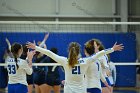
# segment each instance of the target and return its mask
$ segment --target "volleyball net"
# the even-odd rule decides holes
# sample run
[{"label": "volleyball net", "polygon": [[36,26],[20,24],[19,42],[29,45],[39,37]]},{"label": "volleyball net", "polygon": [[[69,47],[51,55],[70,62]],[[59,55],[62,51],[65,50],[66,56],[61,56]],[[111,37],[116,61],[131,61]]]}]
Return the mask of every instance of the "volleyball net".
[{"label": "volleyball net", "polygon": [[[140,63],[128,62],[130,63],[118,62],[120,63],[114,62],[114,65],[117,66],[135,66],[140,65]],[[33,66],[61,66],[61,64],[55,63],[33,63]],[[0,63],[0,66],[8,66],[4,63]]]},{"label": "volleyball net", "polygon": [[78,32],[83,33],[87,32],[92,33],[99,32],[103,33],[110,32],[112,33],[117,32],[138,32],[140,28],[140,22],[74,22],[68,21],[70,22],[62,21],[0,21],[0,32]]},{"label": "volleyball net", "polygon": [[[18,33],[28,33],[29,35],[29,39],[35,40],[35,38],[39,38],[31,35],[34,33],[38,33],[36,34],[43,33],[52,32],[57,33],[61,33],[59,34],[58,34],[53,38],[58,38],[63,42],[68,42],[71,40],[67,40],[67,36],[60,36],[60,34],[63,33],[90,33],[87,35],[91,34],[102,33],[110,33],[113,35],[117,33],[123,33],[121,34],[132,32],[130,33],[135,33],[136,37],[135,36],[131,34],[127,34],[126,37],[128,37],[123,39],[125,39],[132,40],[132,42],[136,42],[136,48],[137,46],[136,51],[138,51],[140,50],[138,46],[137,45],[139,45],[140,39],[138,38],[140,35],[140,30],[139,32],[140,26],[140,22],[87,22],[67,21],[33,21],[29,20],[31,21],[0,21],[0,26],[1,40],[0,44],[2,48],[3,49],[4,49],[2,45],[5,41],[5,39],[6,37],[12,39],[14,43],[14,40],[20,40],[20,38],[22,43],[22,40],[28,41],[28,35],[26,39],[26,35],[21,35]],[[120,63],[115,63],[115,65],[135,65],[140,65],[139,63],[131,62],[127,63],[123,63],[122,61],[122,64],[119,62]],[[33,64],[35,65],[39,65],[41,66],[46,65],[47,67],[47,64],[43,63],[41,64],[43,65],[39,64]],[[80,36],[78,38],[79,40],[84,37]],[[0,66],[3,66],[5,64],[0,64]],[[59,65],[57,64],[49,64],[52,65]],[[11,33],[13,34],[14,32],[14,35],[10,35]],[[135,52],[138,54],[139,54],[139,52]],[[77,38],[73,36],[73,37],[77,39]],[[87,38],[86,36],[85,38]],[[109,38],[111,38],[110,36]],[[24,39],[22,39],[23,37]],[[120,38],[122,39],[124,38]],[[49,47],[49,44],[48,45]]]},{"label": "volleyball net", "polygon": [[[120,43],[124,43],[125,49],[121,52],[119,52],[111,54],[111,58],[117,68],[117,78],[119,83],[116,84],[119,86],[135,86],[136,82],[136,66],[140,65],[139,61],[138,63],[135,62],[137,58],[137,55],[139,55],[139,45],[140,39],[138,38],[140,35],[140,30],[139,32],[140,26],[140,22],[78,22],[68,21],[70,22],[62,21],[0,21],[0,37],[1,37],[0,41],[0,45],[1,49],[0,50],[0,67],[5,66],[7,65],[2,61],[2,60],[4,52],[7,46],[6,41],[5,43],[5,38],[8,38],[12,45],[13,42],[26,43],[27,41],[31,41],[32,42],[34,40],[38,41],[43,39],[44,34],[49,32],[51,34],[49,38],[46,43],[49,50],[52,47],[56,46],[58,48],[59,54],[63,56],[67,56],[67,48],[69,43],[73,41],[79,42],[82,46],[81,47],[83,50],[83,46],[85,42],[92,38],[96,38],[100,39],[107,48],[110,47],[117,41]],[[60,67],[60,64],[54,63],[33,63],[33,66],[50,66],[59,65]],[[125,82],[125,85],[124,83],[120,82]],[[84,53],[81,54],[84,55]]]}]

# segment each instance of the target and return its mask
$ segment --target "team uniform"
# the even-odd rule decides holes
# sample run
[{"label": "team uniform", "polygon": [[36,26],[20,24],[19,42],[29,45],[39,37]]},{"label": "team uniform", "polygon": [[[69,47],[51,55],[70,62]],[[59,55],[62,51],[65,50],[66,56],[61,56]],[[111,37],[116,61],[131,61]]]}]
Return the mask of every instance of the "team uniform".
[{"label": "team uniform", "polygon": [[36,46],[35,49],[35,50],[47,55],[48,56],[52,58],[54,60],[59,63],[64,67],[65,73],[65,78],[64,93],[87,93],[86,88],[85,78],[84,77],[86,72],[89,65],[89,63],[93,62],[95,60],[99,57],[105,54],[106,54],[110,53],[114,51],[113,49],[104,50],[99,52],[100,53],[96,53],[96,54],[91,56],[91,57],[82,58],[78,59],[78,63],[75,67],[71,68],[68,63],[68,59],[66,57],[58,56],[58,55],[54,53],[49,50],[44,49]]},{"label": "team uniform", "polygon": [[111,86],[114,86],[116,81],[116,68],[113,62],[109,62],[109,64],[111,75],[109,76],[109,80],[111,84]]},{"label": "team uniform", "polygon": [[101,93],[101,84],[100,80],[102,80],[104,83],[106,80],[103,74],[102,75],[102,70],[100,61],[96,60],[95,62],[91,63],[90,64],[87,70],[86,74],[87,88],[87,92],[92,93]]},{"label": "team uniform", "polygon": [[27,88],[27,84],[28,86],[26,79],[26,74],[31,75],[32,73],[32,68],[30,67],[29,66],[27,61],[19,58],[17,58],[17,63],[19,67],[18,70],[16,66],[15,59],[13,58],[8,58],[6,59],[8,74],[9,78],[8,85],[8,93],[26,93],[28,92]]},{"label": "team uniform", "polygon": [[[102,72],[104,76],[105,77],[108,84],[109,85],[111,86],[111,84],[106,73],[106,70],[109,70],[108,59],[107,55],[106,54],[104,55],[103,56],[99,58],[100,63],[101,61],[102,68]],[[101,87],[106,87],[104,83],[101,81]]]},{"label": "team uniform", "polygon": [[[61,67],[58,66],[48,66],[47,69],[46,82],[49,86],[51,86],[60,85],[61,83],[59,72],[59,68]],[[48,60],[45,62],[50,63],[50,62],[53,63],[57,63],[54,61],[52,61],[52,59],[48,57],[46,60]]]},{"label": "team uniform", "polygon": [[[41,86],[39,85],[45,84],[46,76],[46,70],[45,66],[35,66],[34,69],[34,82],[35,84]],[[47,56],[44,55],[39,58],[35,57],[37,58],[34,58],[34,63],[45,63],[45,57]]]},{"label": "team uniform", "polygon": [[[26,75],[27,77],[27,81],[28,85],[32,85],[34,83],[33,80],[33,73],[30,75]],[[27,57],[27,55],[23,55],[23,53],[20,58],[25,60]]]}]

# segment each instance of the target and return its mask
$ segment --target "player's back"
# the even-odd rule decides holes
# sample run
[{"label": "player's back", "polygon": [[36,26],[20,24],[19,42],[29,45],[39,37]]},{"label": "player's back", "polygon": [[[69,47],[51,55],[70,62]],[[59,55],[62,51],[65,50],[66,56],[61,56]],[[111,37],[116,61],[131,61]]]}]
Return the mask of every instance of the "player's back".
[{"label": "player's back", "polygon": [[86,74],[87,88],[97,88],[101,89],[101,85],[100,81],[101,77],[101,72],[102,68],[101,70],[101,65],[99,61],[97,59],[95,62],[91,63],[90,64],[87,70]]},{"label": "player's back", "polygon": [[7,83],[12,84],[16,84],[18,83],[22,84],[27,85],[26,76],[26,74],[32,74],[32,68],[30,68],[27,62],[28,61],[23,60],[19,58],[17,58],[17,65],[20,67],[17,69],[16,63],[14,58],[7,58],[6,63],[7,63],[7,67],[9,79],[9,82]]},{"label": "player's back", "polygon": [[[85,77],[85,73],[87,69],[89,64],[88,65],[88,61],[89,63],[88,58],[81,58],[78,60],[78,64],[72,68],[67,64],[64,66],[65,72],[65,80],[66,84],[65,85],[72,90],[76,91],[74,93],[85,93],[86,91],[86,86]],[[65,92],[66,93],[68,93],[66,92],[71,93],[73,92],[67,92],[69,91]]]}]

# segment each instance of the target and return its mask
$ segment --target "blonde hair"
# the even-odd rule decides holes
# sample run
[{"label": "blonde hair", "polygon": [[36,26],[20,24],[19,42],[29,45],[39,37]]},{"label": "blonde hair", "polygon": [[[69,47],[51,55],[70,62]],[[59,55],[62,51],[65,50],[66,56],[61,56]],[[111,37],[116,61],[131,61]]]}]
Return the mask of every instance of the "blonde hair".
[{"label": "blonde hair", "polygon": [[69,66],[73,68],[75,65],[76,64],[78,64],[78,56],[80,52],[80,46],[77,42],[73,42],[69,44],[69,54],[68,58]]}]

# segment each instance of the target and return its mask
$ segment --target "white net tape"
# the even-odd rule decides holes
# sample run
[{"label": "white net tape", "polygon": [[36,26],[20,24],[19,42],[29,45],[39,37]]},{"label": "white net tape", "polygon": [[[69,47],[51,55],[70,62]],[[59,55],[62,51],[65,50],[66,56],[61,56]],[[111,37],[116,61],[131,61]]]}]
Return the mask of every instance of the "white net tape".
[{"label": "white net tape", "polygon": [[119,32],[123,31],[125,25],[126,29],[127,27],[126,31],[139,31],[140,26],[140,22],[84,22],[70,21],[72,22],[68,21],[0,21],[0,32],[81,32],[79,33],[86,32]]},{"label": "white net tape", "polygon": [[[62,64],[54,63],[33,63],[33,66],[53,66],[57,65],[60,66]],[[121,65],[125,66],[132,65],[140,65],[140,63],[134,63],[130,62],[132,63],[114,63],[114,65]],[[6,66],[6,64],[4,63],[0,63],[0,66]]]}]

